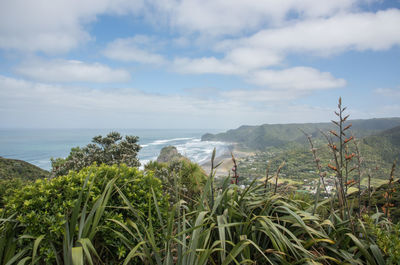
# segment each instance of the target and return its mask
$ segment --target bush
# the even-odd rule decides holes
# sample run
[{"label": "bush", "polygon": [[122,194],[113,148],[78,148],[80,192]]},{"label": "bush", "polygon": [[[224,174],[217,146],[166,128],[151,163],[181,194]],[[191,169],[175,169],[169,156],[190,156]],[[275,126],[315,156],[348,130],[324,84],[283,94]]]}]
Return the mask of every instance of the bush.
[{"label": "bush", "polygon": [[157,178],[161,179],[164,186],[168,193],[173,194],[177,187],[179,192],[190,204],[198,197],[203,189],[207,179],[207,176],[203,169],[197,164],[192,162],[186,158],[181,158],[179,159],[175,159],[167,163],[153,162],[152,161],[145,165],[145,171],[154,173]]},{"label": "bush", "polygon": [[374,237],[373,239],[382,251],[386,257],[386,264],[400,264],[400,222],[394,225],[386,220],[378,220],[380,214],[379,213],[372,216],[365,215],[364,220],[368,229],[369,234]]},{"label": "bush", "polygon": [[[61,252],[66,220],[70,219],[71,212],[75,205],[87,176],[89,181],[83,192],[84,198],[88,198],[88,213],[96,201],[101,195],[105,186],[111,179],[116,178],[115,184],[125,195],[138,212],[147,213],[152,199],[152,189],[155,194],[162,213],[166,214],[168,207],[168,197],[163,195],[161,181],[153,176],[151,172],[144,173],[136,168],[130,168],[125,165],[101,166],[93,165],[78,172],[71,171],[68,175],[57,177],[50,180],[41,179],[24,187],[5,199],[6,212],[10,214],[16,213],[15,217],[20,223],[18,234],[25,234],[35,237],[45,235],[44,243],[41,244],[40,257],[50,263],[54,262],[55,255],[49,243],[53,244],[57,252]],[[100,249],[99,253],[107,251],[105,260],[122,258],[126,254],[119,241],[111,231],[119,228],[116,224],[107,220],[114,219],[123,223],[128,219],[135,219],[134,215],[124,210],[122,199],[117,192],[113,192],[98,228],[99,230],[93,244]],[[153,206],[153,216],[157,216]],[[157,221],[155,217],[153,223],[157,226]]]},{"label": "bush", "polygon": [[31,182],[27,180],[24,180],[17,178],[14,179],[0,180],[0,211],[1,213],[1,208],[4,207],[4,198],[8,196],[10,196],[17,190],[21,188],[25,185],[26,185]]}]

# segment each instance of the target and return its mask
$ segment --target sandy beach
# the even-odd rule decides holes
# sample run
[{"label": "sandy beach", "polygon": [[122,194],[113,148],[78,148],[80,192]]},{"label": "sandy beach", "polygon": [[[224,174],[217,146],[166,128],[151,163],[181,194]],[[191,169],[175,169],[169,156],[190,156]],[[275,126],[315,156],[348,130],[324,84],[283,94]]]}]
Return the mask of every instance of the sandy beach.
[{"label": "sandy beach", "polygon": [[[216,170],[216,177],[222,177],[227,176],[230,174],[232,175],[233,162],[232,160],[231,151],[234,156],[237,161],[237,163],[241,159],[245,157],[249,156],[253,154],[252,152],[246,152],[238,150],[236,144],[233,144],[230,149],[230,150],[217,157],[216,158],[214,162],[215,166],[219,163],[221,163],[219,167]],[[206,172],[208,174],[210,173],[211,167],[211,161],[206,162],[200,165]]]}]

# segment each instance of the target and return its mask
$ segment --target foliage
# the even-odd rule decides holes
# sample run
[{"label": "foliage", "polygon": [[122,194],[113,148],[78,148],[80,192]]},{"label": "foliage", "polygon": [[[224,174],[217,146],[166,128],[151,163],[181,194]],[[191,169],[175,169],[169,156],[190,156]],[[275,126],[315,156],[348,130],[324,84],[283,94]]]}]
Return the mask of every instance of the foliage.
[{"label": "foliage", "polygon": [[27,162],[19,160],[11,159],[0,157],[0,180],[4,179],[8,180],[17,178],[25,180],[34,180],[39,178],[43,178],[49,176],[49,172]]},{"label": "foliage", "polygon": [[17,190],[30,183],[29,181],[24,181],[19,178],[15,178],[15,179],[4,180],[0,180],[0,214],[2,210],[1,208],[4,207],[4,198],[8,196],[9,197]]},{"label": "foliage", "polygon": [[379,152],[384,160],[390,163],[399,158],[400,154],[400,126],[395,127],[380,133],[376,135],[370,136],[363,139],[363,143],[368,146],[376,152]]},{"label": "foliage", "polygon": [[[264,151],[272,147],[276,147],[280,148],[285,147],[287,144],[298,143],[306,144],[306,140],[300,129],[311,135],[313,137],[318,137],[322,139],[319,132],[321,130],[328,131],[334,128],[331,123],[306,123],[302,124],[267,124],[256,126],[242,126],[236,129],[227,131],[228,132],[212,135],[214,134],[209,134],[203,135],[202,140],[209,141],[221,141],[238,143],[242,148],[251,150]],[[379,119],[357,120],[348,121],[353,124],[352,131],[360,137],[374,134],[400,125],[400,118],[383,118]]]},{"label": "foliage", "polygon": [[[172,171],[173,189],[168,191],[176,197],[174,206],[168,210],[166,199],[161,192],[160,180],[155,179],[150,169],[146,173],[124,166],[92,166],[78,173],[72,172],[68,175],[48,180],[40,180],[22,189],[17,198],[9,198],[9,202],[18,206],[8,207],[6,211],[15,212],[6,222],[0,223],[0,232],[5,231],[4,241],[17,242],[10,248],[0,243],[0,249],[17,262],[33,261],[31,264],[55,263],[55,259],[61,264],[123,264],[229,264],[233,263],[246,264],[336,264],[340,263],[363,264],[390,264],[397,261],[399,227],[393,227],[389,221],[378,221],[377,217],[371,217],[372,221],[358,219],[352,230],[348,220],[340,218],[335,212],[321,215],[323,204],[318,205],[316,215],[311,214],[314,208],[312,198],[277,194],[267,191],[254,180],[246,189],[241,189],[227,178],[219,189],[213,190],[212,185],[216,167],[212,162],[213,168],[193,208],[188,207],[188,201],[181,195],[178,180],[179,171]],[[57,226],[57,215],[61,212],[67,212],[60,220],[58,236],[51,230]],[[58,199],[59,192],[68,206],[60,206],[63,201]],[[47,201],[61,209],[54,210],[47,205]],[[52,218],[54,226],[45,221]],[[146,177],[151,184],[145,182]],[[133,189],[130,184],[137,185]]]},{"label": "foliage", "polygon": [[400,264],[400,223],[393,225],[385,219],[381,219],[379,218],[383,213],[378,213],[371,216],[365,215],[364,217],[369,233],[373,238],[373,239],[379,247],[387,257],[387,264]]},{"label": "foliage", "polygon": [[[375,191],[362,194],[361,177],[366,172],[363,168],[368,160],[361,160],[361,151],[370,149],[358,145],[348,130],[352,125],[346,123],[348,116],[343,115],[344,109],[339,98],[337,121],[333,121],[334,127],[325,135],[331,155],[314,147],[314,142],[306,132],[317,169],[313,174],[318,177],[315,198],[306,193],[289,193],[277,188],[278,176],[284,164],[276,158],[268,163],[266,175],[276,170],[274,186],[258,181],[257,176],[243,189],[227,177],[218,188],[214,187],[216,169],[220,164],[214,165],[215,149],[211,159],[211,170],[208,178],[200,167],[184,158],[173,159],[167,163],[149,162],[143,171],[123,165],[95,165],[52,179],[41,179],[22,187],[16,181],[14,191],[3,196],[5,208],[0,211],[0,264],[42,264],[47,263],[68,264],[155,264],[159,265],[214,264],[367,264],[376,265],[400,263],[400,224],[394,225],[390,219],[395,211],[394,202],[398,200],[398,183],[394,177],[394,163],[391,171],[389,185],[384,185]],[[324,200],[320,196],[321,190],[326,188],[326,170],[330,170],[336,188],[329,198]],[[376,206],[376,213],[370,216],[360,214],[366,212],[370,215],[370,204],[366,205],[366,201]],[[351,185],[357,185],[356,193],[350,194]],[[287,161],[288,166],[298,167],[294,161]],[[69,159],[71,163],[79,161],[78,157]],[[355,122],[369,128],[367,123]],[[99,136],[96,141],[101,142],[103,138]],[[298,165],[301,170],[309,169]],[[298,158],[305,160],[305,154]]]},{"label": "foliage", "polygon": [[[226,179],[222,188],[217,193],[214,199],[212,195],[212,184],[214,175],[212,170],[196,209],[190,210],[182,199],[176,203],[165,219],[158,214],[160,221],[163,225],[161,247],[154,239],[154,229],[151,223],[144,218],[133,221],[128,221],[128,225],[124,225],[125,233],[137,236],[139,243],[129,241],[123,241],[129,251],[124,263],[168,265],[173,264],[312,264],[339,264],[343,263],[360,264],[388,264],[392,259],[383,253],[376,244],[370,230],[366,230],[363,222],[358,223],[357,228],[363,235],[361,239],[353,234],[346,220],[342,220],[339,216],[333,215],[335,222],[318,215],[312,215],[307,203],[282,196],[278,194],[266,193],[262,185],[255,186],[256,180],[247,189],[241,189],[236,185],[229,185],[230,179]],[[154,207],[157,207],[157,200],[154,198]],[[130,210],[134,209],[126,200]],[[153,215],[149,214],[147,219],[151,220]]]},{"label": "foliage", "polygon": [[[309,218],[310,215],[303,211],[297,209],[296,204],[278,195],[271,195],[265,196],[259,187],[250,187],[245,190],[238,189],[236,185],[228,185],[229,178],[213,200],[211,187],[213,174],[211,173],[199,203],[197,209],[191,212],[185,205],[184,200],[179,200],[174,206],[167,219],[163,219],[164,225],[162,247],[158,247],[154,241],[152,224],[143,220],[128,223],[129,225],[124,227],[128,234],[137,234],[142,241],[137,244],[126,242],[127,247],[130,246],[130,252],[124,264],[133,259],[138,263],[173,264],[227,264],[234,263],[287,264],[297,261],[304,262],[315,260],[324,260],[324,256],[319,253],[315,255],[312,250],[321,244],[332,244],[333,242],[324,235],[315,219]],[[137,227],[143,227],[146,232],[142,234]]]},{"label": "foliage", "polygon": [[68,157],[64,159],[63,158],[51,159],[52,167],[52,174],[55,176],[66,175],[71,170],[78,171],[85,167],[92,165],[93,163],[110,165],[123,163],[131,167],[136,167],[140,165],[137,155],[141,147],[137,144],[138,140],[138,136],[125,136],[125,140],[118,132],[111,132],[106,137],[98,136],[93,137],[92,143],[82,148],[78,147],[72,148]]},{"label": "foliage", "polygon": [[[19,223],[18,234],[25,234],[36,237],[46,235],[40,251],[40,257],[54,263],[54,254],[53,247],[60,252],[62,247],[66,221],[71,219],[71,213],[79,197],[83,186],[83,195],[87,200],[87,211],[89,212],[101,196],[108,182],[115,178],[115,183],[126,195],[127,200],[140,212],[147,212],[148,204],[151,199],[151,191],[154,191],[158,200],[160,209],[165,213],[168,207],[168,198],[162,194],[161,181],[153,176],[150,172],[145,173],[134,168],[130,168],[125,165],[115,166],[102,165],[98,166],[94,165],[77,172],[72,171],[67,175],[54,178],[50,180],[44,179],[24,187],[10,196],[5,198],[6,210],[9,214],[16,213],[15,218]],[[108,256],[123,255],[123,249],[120,249],[120,244],[110,232],[113,227],[107,219],[116,219],[122,222],[127,218],[135,218],[121,208],[122,199],[114,193],[110,198],[98,228],[99,230],[94,244],[101,242],[106,247]],[[88,178],[88,185],[84,185],[86,178]]]},{"label": "foliage", "polygon": [[[385,197],[388,189],[388,184],[384,184],[372,189],[371,193],[371,197],[369,201],[368,192],[364,192],[361,197],[361,205],[365,205],[370,209],[372,205],[372,211],[376,208],[383,211],[385,206],[387,202]],[[396,223],[400,221],[400,209],[398,205],[400,201],[400,193],[398,192],[400,189],[400,180],[398,180],[393,183],[393,189],[396,191],[391,195],[393,195],[389,202],[392,207],[388,207],[389,209],[389,219]],[[349,196],[350,199],[353,199],[352,196]],[[368,207],[368,203],[370,203],[370,207]]]},{"label": "foliage", "polygon": [[176,202],[175,194],[172,191],[177,187],[181,196],[185,197],[189,202],[189,203],[193,203],[203,189],[206,181],[206,175],[204,171],[198,164],[194,163],[184,157],[179,159],[174,159],[167,163],[161,163],[152,161],[145,165],[145,171],[154,173],[157,178],[161,179],[164,187],[167,193],[171,193],[171,199]]}]

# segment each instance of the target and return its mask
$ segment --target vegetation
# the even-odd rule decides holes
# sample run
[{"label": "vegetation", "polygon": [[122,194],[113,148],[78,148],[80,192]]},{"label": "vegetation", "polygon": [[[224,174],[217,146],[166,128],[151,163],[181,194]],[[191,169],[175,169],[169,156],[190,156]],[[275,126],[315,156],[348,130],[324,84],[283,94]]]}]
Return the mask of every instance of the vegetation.
[{"label": "vegetation", "polygon": [[[334,125],[331,123],[307,123],[305,124],[266,124],[258,126],[242,126],[237,129],[226,131],[228,132],[212,135],[214,134],[209,134],[203,135],[202,140],[213,140],[238,143],[240,148],[248,150],[268,151],[269,148],[274,147],[285,147],[289,144],[293,145],[297,143],[306,144],[307,142],[302,132],[303,131],[315,138],[323,141],[323,138],[319,131],[328,131],[334,129]],[[356,120],[349,121],[352,125],[352,132],[359,137],[362,137],[375,134],[392,128],[396,126],[400,126],[400,118],[382,118],[378,119]]]},{"label": "vegetation", "polygon": [[367,146],[372,150],[381,154],[382,158],[386,161],[391,162],[396,159],[400,158],[400,125],[390,129],[382,132],[378,134],[367,137],[363,139],[363,143]]},{"label": "vegetation", "polygon": [[[314,163],[314,194],[300,193],[279,185],[279,177],[287,167],[302,165],[282,162],[276,168],[269,157],[264,157],[266,166],[263,181],[256,175],[250,183],[242,187],[243,175],[236,174],[240,167],[233,155],[234,175],[225,177],[222,182],[215,182],[216,170],[220,164],[215,164],[215,149],[211,159],[210,173],[207,177],[199,166],[182,157],[176,156],[168,162],[150,162],[143,171],[117,161],[115,165],[96,164],[49,179],[40,179],[31,184],[16,188],[4,196],[4,203],[0,211],[0,264],[154,264],[158,265],[217,264],[367,264],[375,265],[400,264],[400,224],[393,223],[396,210],[394,206],[398,197],[398,182],[395,177],[396,167],[394,162],[386,177],[388,183],[375,190],[370,185],[372,172],[362,158],[362,146],[349,131],[352,126],[339,99],[337,118],[329,132],[323,134],[327,142],[325,152],[318,148],[320,139],[314,140],[311,135],[305,133],[311,148],[307,153]],[[329,179],[335,187],[331,192],[326,192]],[[361,186],[363,175],[368,181],[366,187]]]},{"label": "vegetation", "polygon": [[163,157],[165,162],[152,161],[145,165],[145,172],[150,172],[159,178],[162,182],[166,193],[170,194],[170,199],[172,203],[176,203],[179,199],[173,191],[177,188],[180,195],[186,199],[187,203],[192,204],[197,200],[201,193],[207,180],[207,176],[203,169],[197,164],[182,156],[174,151],[168,153],[164,150],[174,150],[174,148],[167,147],[167,149],[163,148],[159,157]]},{"label": "vegetation", "polygon": [[[17,255],[7,254],[8,262],[24,260],[42,265],[47,242],[51,245],[62,244],[62,249],[57,250],[59,264],[105,264],[229,264],[233,263],[254,264],[284,264],[305,263],[334,264],[348,262],[355,264],[395,264],[399,258],[397,248],[398,240],[391,241],[392,237],[389,232],[398,234],[398,226],[393,226],[379,213],[359,220],[355,223],[353,232],[348,221],[333,213],[326,216],[319,214],[312,215],[312,202],[299,200],[295,197],[274,194],[254,181],[247,189],[240,189],[236,184],[229,184],[228,177],[213,198],[211,186],[214,175],[213,170],[196,205],[190,208],[182,197],[165,214],[160,206],[161,197],[151,189],[147,210],[140,210],[128,197],[129,191],[121,189],[125,185],[117,184],[115,177],[104,183],[97,199],[91,205],[84,191],[88,189],[90,195],[90,177],[85,178],[76,200],[71,209],[70,216],[66,218],[63,239],[51,239],[52,232],[37,236],[22,236],[23,232],[18,232],[18,219],[12,215],[7,219],[2,219],[3,241],[9,241],[17,235],[16,242],[24,242],[24,248],[15,245]],[[110,199],[113,193],[122,207],[118,207],[124,217],[116,215],[105,218]],[[125,251],[119,251],[119,257],[103,249],[111,247],[109,241],[103,240],[106,235],[118,241]],[[9,245],[3,244],[3,253],[9,253]],[[110,233],[99,236],[103,228]],[[180,198],[179,189],[175,188],[175,195]],[[360,233],[365,235],[361,238],[355,237]],[[109,170],[109,165],[102,168]]]},{"label": "vegetation", "polygon": [[93,138],[92,143],[82,148],[78,147],[72,149],[68,157],[64,159],[63,158],[51,159],[52,167],[52,174],[55,176],[65,175],[71,170],[78,171],[93,164],[93,163],[110,165],[123,163],[131,167],[136,167],[140,165],[137,155],[140,149],[137,136],[125,136],[125,140],[118,132],[111,132],[105,137],[100,136],[100,135]]},{"label": "vegetation", "polygon": [[3,207],[4,203],[4,197],[13,192],[14,189],[17,189],[35,180],[45,178],[51,174],[49,172],[27,162],[19,160],[11,159],[7,159],[0,156],[0,207]]},{"label": "vegetation", "polygon": [[[83,169],[79,172],[72,171],[67,175],[49,179],[38,180],[32,184],[24,186],[22,189],[16,190],[5,198],[5,204],[4,215],[12,216],[14,222],[18,224],[15,228],[15,234],[20,235],[15,238],[18,243],[18,247],[23,249],[33,243],[26,239],[26,234],[33,238],[42,238],[38,254],[39,263],[47,263],[52,264],[64,258],[65,252],[65,237],[68,232],[71,240],[83,238],[82,233],[87,233],[100,258],[105,262],[117,260],[125,255],[126,250],[117,236],[118,231],[122,231],[114,222],[126,223],[127,219],[135,220],[138,215],[147,215],[149,204],[155,195],[158,209],[165,215],[168,208],[168,197],[162,193],[161,181],[148,172],[145,174],[135,168],[131,168],[124,165],[118,166],[94,165]],[[135,213],[123,209],[123,200],[129,200],[135,209]],[[70,223],[80,216],[82,222],[88,222],[85,227],[79,222],[74,226]],[[159,227],[155,213],[155,208],[153,208],[153,227]],[[74,207],[80,210],[79,216],[74,216]],[[123,198],[118,195],[117,191],[125,193]],[[102,210],[98,214],[94,209]],[[76,241],[76,245],[83,244]]]},{"label": "vegetation", "polygon": [[49,176],[49,172],[29,163],[20,160],[10,159],[0,157],[0,180],[5,180],[13,179],[17,178],[23,180],[35,180],[40,178],[44,178]]},{"label": "vegetation", "polygon": [[[318,178],[317,170],[314,161],[310,155],[310,147],[306,143],[302,144],[298,143],[289,143],[282,147],[271,147],[264,151],[256,151],[254,154],[238,160],[240,176],[246,176],[246,178],[241,177],[242,183],[249,183],[255,178],[261,178],[265,176],[265,172],[268,166],[273,171],[277,169],[283,161],[287,164],[281,169],[281,176],[285,179],[296,182],[298,190],[315,185],[309,185]],[[387,180],[393,161],[400,157],[400,125],[391,129],[369,136],[360,139],[356,139],[360,154],[362,154],[362,162],[368,169],[372,178],[371,182],[373,186],[377,187],[383,184],[380,180],[384,179]],[[328,177],[333,175],[330,170],[328,164],[333,162],[328,145],[320,139],[323,135],[320,131],[313,139],[314,148],[318,153],[318,158],[322,171],[327,173]],[[356,149],[354,144],[350,144],[347,148],[347,152],[352,153],[356,153]],[[361,183],[364,188],[367,184],[367,174],[363,174]],[[356,171],[349,172],[350,178],[355,178]],[[352,124],[349,120],[348,124]]]}]

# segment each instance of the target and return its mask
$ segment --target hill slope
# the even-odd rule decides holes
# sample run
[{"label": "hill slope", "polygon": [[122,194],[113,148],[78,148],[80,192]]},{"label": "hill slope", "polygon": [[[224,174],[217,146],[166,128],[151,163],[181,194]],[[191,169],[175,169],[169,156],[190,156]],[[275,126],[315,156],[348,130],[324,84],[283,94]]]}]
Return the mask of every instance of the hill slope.
[{"label": "hill slope", "polygon": [[[217,141],[234,142],[240,144],[240,147],[255,150],[264,150],[268,147],[280,147],[290,143],[305,143],[306,139],[299,129],[303,130],[314,137],[318,137],[320,135],[319,130],[327,131],[333,128],[333,123],[304,123],[302,124],[267,124],[256,126],[242,126],[236,129],[228,131],[224,133],[214,134],[206,134],[202,136],[202,141]],[[354,134],[360,138],[366,136],[375,134],[392,128],[396,126],[400,126],[400,118],[376,118],[378,119],[356,120],[351,120],[348,122],[353,124],[352,130]]]},{"label": "hill slope", "polygon": [[43,178],[48,176],[49,172],[27,162],[19,160],[11,159],[0,157],[0,180],[5,179],[12,179],[16,178],[28,180],[34,180],[38,178]]},{"label": "hill slope", "polygon": [[384,131],[376,135],[369,136],[364,138],[363,141],[364,144],[369,146],[380,153],[383,159],[389,162],[393,162],[394,159],[400,160],[400,125],[395,127]]}]

